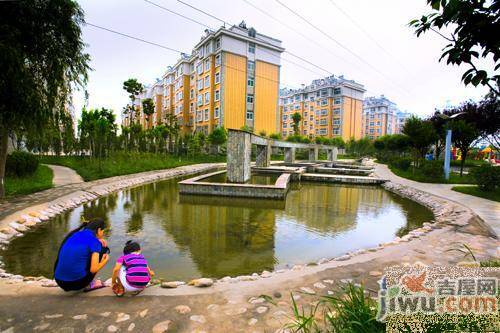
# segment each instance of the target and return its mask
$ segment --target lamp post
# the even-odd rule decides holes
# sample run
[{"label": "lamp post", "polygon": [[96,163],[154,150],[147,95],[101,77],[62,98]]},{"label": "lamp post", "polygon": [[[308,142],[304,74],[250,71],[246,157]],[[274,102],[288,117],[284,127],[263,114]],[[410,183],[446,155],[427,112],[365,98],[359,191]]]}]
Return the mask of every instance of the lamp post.
[{"label": "lamp post", "polygon": [[[446,133],[445,150],[444,166],[443,167],[446,181],[447,180],[449,179],[450,169],[450,162],[451,148],[452,130],[448,129]],[[440,116],[441,118],[449,120],[457,117],[461,115],[465,114],[465,112],[460,112],[449,116],[442,114]]]}]

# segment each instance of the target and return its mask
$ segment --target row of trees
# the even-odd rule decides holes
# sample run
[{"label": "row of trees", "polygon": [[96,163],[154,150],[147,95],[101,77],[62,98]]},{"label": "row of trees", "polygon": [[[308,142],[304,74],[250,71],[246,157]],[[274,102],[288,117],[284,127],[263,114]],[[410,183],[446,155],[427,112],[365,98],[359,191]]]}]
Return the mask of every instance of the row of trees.
[{"label": "row of trees", "polygon": [[415,117],[409,118],[403,128],[403,134],[382,136],[374,141],[374,148],[379,152],[379,158],[386,159],[396,156],[400,156],[411,153],[414,168],[418,168],[428,152],[432,150],[434,158],[438,159],[443,153],[447,129],[452,129],[452,142],[455,147],[460,150],[461,156],[460,175],[463,175],[463,168],[471,147],[481,141],[489,143],[495,151],[500,151],[500,102],[492,93],[482,101],[478,103],[468,101],[457,107],[440,111],[436,111],[434,115],[426,119],[422,119]]}]

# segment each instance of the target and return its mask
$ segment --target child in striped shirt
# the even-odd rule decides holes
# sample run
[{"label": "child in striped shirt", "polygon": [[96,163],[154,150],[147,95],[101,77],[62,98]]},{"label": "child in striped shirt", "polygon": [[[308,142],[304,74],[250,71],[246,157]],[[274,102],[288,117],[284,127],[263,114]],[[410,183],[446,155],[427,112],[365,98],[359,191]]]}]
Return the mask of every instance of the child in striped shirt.
[{"label": "child in striped shirt", "polygon": [[154,272],[150,269],[146,260],[141,254],[141,247],[136,241],[128,240],[123,250],[124,255],[117,259],[117,261],[113,270],[112,283],[114,293],[118,296],[123,296],[125,292],[131,292],[137,294],[144,290],[149,282],[152,276],[154,276]]}]

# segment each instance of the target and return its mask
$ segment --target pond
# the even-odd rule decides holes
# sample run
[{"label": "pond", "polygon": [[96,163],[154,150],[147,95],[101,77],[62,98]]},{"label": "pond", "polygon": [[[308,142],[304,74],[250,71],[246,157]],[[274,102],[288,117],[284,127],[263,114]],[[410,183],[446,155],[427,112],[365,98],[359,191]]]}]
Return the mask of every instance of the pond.
[{"label": "pond", "polygon": [[53,276],[53,265],[59,245],[66,233],[78,225],[82,216],[87,219],[100,216],[111,222],[108,232],[108,242],[111,249],[111,260],[99,275],[105,279],[109,276],[114,262],[121,253],[125,242],[129,239],[136,239],[141,243],[144,255],[159,277],[169,280],[186,280],[200,276],[219,278],[229,275],[234,276],[276,269],[295,264],[305,264],[361,248],[372,247],[418,227],[433,218],[431,211],[414,202],[391,193],[380,187],[356,186],[310,183],[294,183],[285,201],[258,200],[199,196],[179,196],[177,179],[172,179],[129,189],[101,198],[60,215],[11,242],[10,246],[1,254],[5,263],[7,271],[28,276]]}]

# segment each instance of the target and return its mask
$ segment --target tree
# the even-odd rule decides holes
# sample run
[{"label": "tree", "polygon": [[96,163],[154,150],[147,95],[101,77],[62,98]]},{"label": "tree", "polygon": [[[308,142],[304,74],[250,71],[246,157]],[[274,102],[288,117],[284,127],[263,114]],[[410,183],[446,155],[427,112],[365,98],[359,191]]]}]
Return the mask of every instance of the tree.
[{"label": "tree", "polygon": [[463,168],[465,161],[467,157],[468,151],[472,143],[478,138],[479,134],[477,130],[474,125],[467,122],[464,120],[461,119],[457,120],[452,120],[450,123],[450,127],[452,131],[452,140],[454,144],[461,152],[460,177],[463,173]]},{"label": "tree", "polygon": [[151,115],[155,112],[155,108],[153,100],[151,98],[147,98],[143,100],[142,101],[143,113],[145,114],[147,123],[149,124],[150,118]]},{"label": "tree", "polygon": [[135,108],[134,107],[134,103],[136,98],[144,89],[143,85],[136,80],[138,79],[132,78],[127,79],[129,80],[124,81],[123,85],[123,89],[128,93],[129,93],[129,96],[131,103],[124,108],[124,113],[131,112],[136,112]]},{"label": "tree", "polygon": [[11,1],[1,3],[0,22],[0,52],[1,56],[0,67],[0,198],[5,194],[4,186],[5,168],[9,135],[19,129],[29,132],[41,132],[56,111],[63,110],[71,95],[72,87],[86,85],[89,55],[84,52],[85,45],[81,38],[80,26],[84,21],[84,14],[77,2],[68,0],[48,1],[35,0],[31,1]]},{"label": "tree", "polygon": [[475,110],[470,109],[471,114],[468,118],[469,121],[474,120],[474,123],[482,139],[489,142],[498,153],[500,150],[500,101],[498,97],[494,96],[494,94],[490,94],[482,101],[481,101]]},{"label": "tree", "polygon": [[444,149],[446,137],[446,132],[447,128],[446,125],[447,121],[446,116],[450,115],[450,110],[445,110],[442,112],[436,110],[434,114],[430,117],[428,119],[432,125],[435,130],[437,135],[434,143],[435,149],[435,158],[438,159]]},{"label": "tree", "polygon": [[224,127],[217,127],[209,134],[208,139],[210,143],[216,147],[217,154],[219,151],[219,147],[227,141],[227,133]]},{"label": "tree", "polygon": [[411,116],[406,122],[403,128],[402,132],[407,136],[409,141],[408,144],[412,148],[413,152],[413,170],[419,166],[420,159],[424,157],[430,146],[436,139],[437,135],[430,121],[425,121],[414,116]]},{"label": "tree", "polygon": [[294,133],[295,135],[299,135],[300,133],[299,125],[302,118],[301,114],[297,112],[295,112],[292,116],[293,123],[293,127]]},{"label": "tree", "polygon": [[[500,43],[497,36],[500,29],[500,0],[427,0],[428,5],[432,6],[433,12],[418,19],[413,20],[408,24],[414,28],[417,36],[430,30],[441,36],[449,43],[443,49],[440,61],[446,58],[447,64],[457,65],[468,64],[470,68],[463,74],[462,79],[465,85],[471,84],[475,86],[480,84],[488,86],[495,95],[499,96],[500,75],[494,73],[500,68]],[[477,61],[480,58],[492,59],[494,63],[493,73],[489,73],[485,70],[478,68]],[[454,30],[450,33],[440,31],[451,27]]]}]

